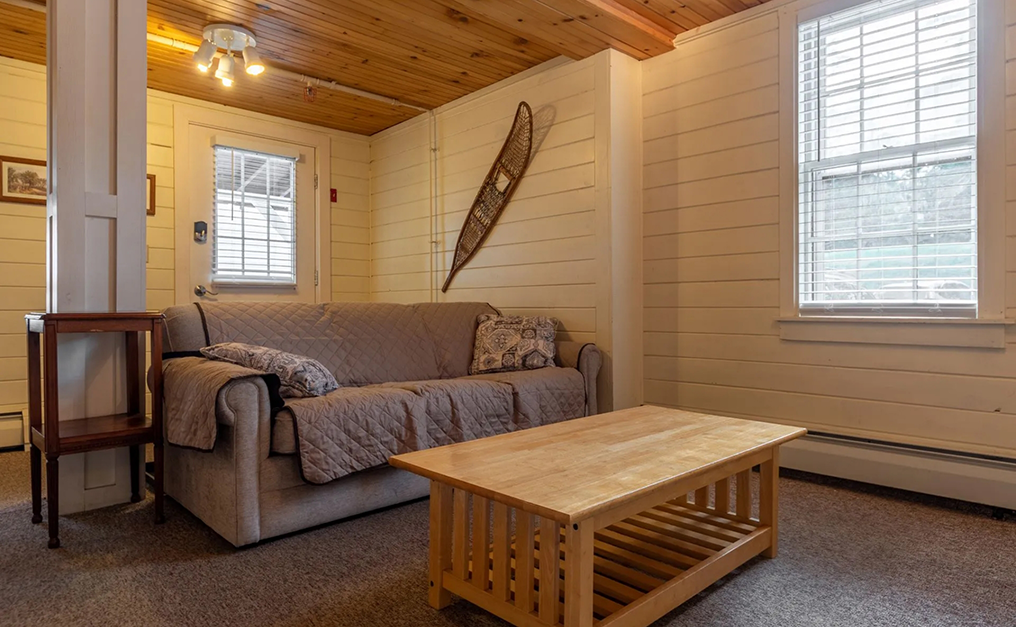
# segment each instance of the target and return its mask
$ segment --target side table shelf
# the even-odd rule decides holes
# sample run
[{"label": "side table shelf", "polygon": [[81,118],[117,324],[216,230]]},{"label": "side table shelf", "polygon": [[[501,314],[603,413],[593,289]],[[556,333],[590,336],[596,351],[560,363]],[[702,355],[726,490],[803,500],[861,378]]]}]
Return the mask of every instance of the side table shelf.
[{"label": "side table shelf", "polygon": [[[131,486],[131,502],[142,501],[140,480],[142,463],[141,447],[149,442],[154,445],[155,462],[154,467],[155,516],[157,524],[164,521],[162,411],[163,407],[162,353],[163,314],[156,312],[114,312],[110,313],[31,313],[26,316],[28,352],[28,382],[33,523],[41,523],[42,479],[42,456],[46,457],[49,548],[58,548],[60,544],[58,529],[59,494],[59,456],[122,447],[130,447]],[[65,420],[59,419],[58,362],[57,337],[58,333],[123,333],[125,337],[127,408],[125,413]],[[145,397],[145,337],[146,332],[151,338],[152,400],[151,417],[146,416]]]}]

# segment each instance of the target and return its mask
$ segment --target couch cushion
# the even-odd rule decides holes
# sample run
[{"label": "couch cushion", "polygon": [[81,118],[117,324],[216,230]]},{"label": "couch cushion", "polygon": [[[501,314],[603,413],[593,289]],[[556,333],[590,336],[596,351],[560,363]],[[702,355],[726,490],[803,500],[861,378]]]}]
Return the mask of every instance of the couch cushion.
[{"label": "couch cushion", "polygon": [[483,380],[494,381],[509,385],[513,389],[514,421],[519,428],[527,428],[585,416],[585,390],[583,377],[575,368],[547,367],[541,369],[471,375],[465,380]]},{"label": "couch cushion", "polygon": [[472,363],[469,374],[478,374],[542,368],[555,365],[555,338],[558,319],[541,316],[502,316],[490,314],[483,314],[478,319]]},{"label": "couch cushion", "polygon": [[473,356],[474,340],[477,327],[477,317],[483,314],[497,314],[497,310],[487,303],[471,302],[453,302],[449,303],[422,303],[414,305],[432,336],[436,347],[438,363],[441,378],[453,378],[467,376]]},{"label": "couch cushion", "polygon": [[315,304],[276,302],[201,303],[210,343],[237,342],[259,345],[304,355],[320,362],[332,372],[340,386],[357,386],[394,381],[435,379],[441,377],[434,342],[421,316],[413,306],[384,303],[335,303]]},{"label": "couch cushion", "polygon": [[513,399],[511,387],[500,382],[488,380],[451,379],[383,384],[379,387],[396,388],[413,392],[425,401],[427,437],[424,442],[427,447],[438,446],[490,436],[515,430],[516,426],[513,422]]},{"label": "couch cushion", "polygon": [[229,342],[201,348],[200,353],[209,359],[225,361],[252,369],[277,375],[280,380],[280,395],[286,397],[321,396],[339,387],[330,371],[317,361],[303,356],[267,347],[233,342]]}]

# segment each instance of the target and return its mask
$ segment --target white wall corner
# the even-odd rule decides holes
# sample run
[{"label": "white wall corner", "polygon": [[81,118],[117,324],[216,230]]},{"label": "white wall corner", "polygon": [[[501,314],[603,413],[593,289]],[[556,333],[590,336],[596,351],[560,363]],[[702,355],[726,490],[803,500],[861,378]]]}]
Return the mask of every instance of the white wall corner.
[{"label": "white wall corner", "polygon": [[642,311],[643,306],[642,219],[642,67],[640,61],[611,49],[610,54],[611,142],[610,173],[612,227],[610,235],[612,239],[612,320],[614,344],[614,406],[617,410],[642,404],[643,356],[643,334]]},{"label": "white wall corner", "polygon": [[603,374],[600,379],[599,403],[601,411],[637,406],[642,402],[642,364],[643,360],[642,323],[642,68],[638,61],[620,52],[608,50],[596,55],[595,164],[596,229],[598,282],[597,287],[597,341],[604,354]]}]

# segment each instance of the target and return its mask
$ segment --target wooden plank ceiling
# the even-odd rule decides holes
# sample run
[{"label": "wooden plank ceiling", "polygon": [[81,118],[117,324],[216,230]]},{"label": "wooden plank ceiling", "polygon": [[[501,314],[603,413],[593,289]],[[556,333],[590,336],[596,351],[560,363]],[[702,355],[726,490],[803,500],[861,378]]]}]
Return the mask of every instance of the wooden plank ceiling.
[{"label": "wooden plank ceiling", "polygon": [[[372,134],[419,114],[417,110],[319,88],[312,103],[304,100],[303,85],[291,79],[272,75],[272,66],[394,98],[419,107],[434,108],[559,55],[580,59],[612,47],[642,60],[671,50],[674,35],[759,4],[768,0],[148,0],[148,32],[198,45],[204,25],[214,22],[238,23],[256,32],[259,49],[270,69],[258,78],[240,74],[233,88],[225,88],[211,76],[196,71],[189,52],[150,42],[148,48],[149,88],[360,134]],[[0,55],[45,64],[45,13],[0,1]]]}]

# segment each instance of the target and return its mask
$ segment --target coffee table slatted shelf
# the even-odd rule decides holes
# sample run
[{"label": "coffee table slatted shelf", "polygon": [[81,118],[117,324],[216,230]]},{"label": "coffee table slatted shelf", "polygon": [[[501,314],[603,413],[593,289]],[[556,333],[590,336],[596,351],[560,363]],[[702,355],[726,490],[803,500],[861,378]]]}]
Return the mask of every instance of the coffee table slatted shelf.
[{"label": "coffee table slatted shelf", "polygon": [[[690,598],[716,580],[707,573],[721,559],[728,562],[740,555],[756,556],[768,543],[770,528],[751,515],[750,473],[744,470],[736,479],[740,490],[734,511],[729,511],[728,499],[731,481],[723,480],[710,487],[698,490],[693,498],[678,498],[594,532],[593,614],[599,626],[624,624],[622,610],[638,602],[651,602],[653,593],[666,585],[668,589],[685,585],[685,598]],[[564,609],[567,550],[564,526],[551,520],[537,522],[539,517],[495,503],[492,517],[489,500],[455,488],[453,492],[453,564],[443,577],[445,588],[497,614],[483,599],[512,605],[519,611],[519,624],[541,625],[564,624]],[[557,527],[559,540],[555,543],[559,556],[557,571],[557,616],[549,623],[547,614],[541,611],[542,550],[539,524]],[[486,576],[474,577],[473,550],[488,553]],[[506,538],[507,553],[497,549],[499,531],[513,527],[522,529]],[[475,537],[470,515],[480,528],[487,528],[486,548],[481,535]],[[519,548],[520,536],[522,545],[531,547],[520,556]],[[496,526],[491,537],[492,520]]]}]

